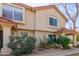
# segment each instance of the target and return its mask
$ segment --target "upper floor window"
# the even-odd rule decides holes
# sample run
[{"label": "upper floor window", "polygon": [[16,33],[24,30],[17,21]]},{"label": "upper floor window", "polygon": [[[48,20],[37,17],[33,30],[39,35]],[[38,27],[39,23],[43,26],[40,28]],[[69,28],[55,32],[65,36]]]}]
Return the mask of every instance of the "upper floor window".
[{"label": "upper floor window", "polygon": [[53,26],[57,26],[57,19],[53,17],[49,17],[49,24]]},{"label": "upper floor window", "polygon": [[14,20],[22,21],[23,19],[23,10],[20,8],[14,7],[10,5],[4,4],[3,3],[2,15],[4,17],[9,19]]}]

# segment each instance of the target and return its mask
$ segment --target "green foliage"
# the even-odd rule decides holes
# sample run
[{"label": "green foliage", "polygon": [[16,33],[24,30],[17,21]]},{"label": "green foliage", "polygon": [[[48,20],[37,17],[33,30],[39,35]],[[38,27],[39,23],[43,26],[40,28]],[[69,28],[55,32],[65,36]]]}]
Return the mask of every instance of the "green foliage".
[{"label": "green foliage", "polygon": [[55,43],[60,44],[60,42],[58,41],[60,41],[58,37],[55,41]]},{"label": "green foliage", "polygon": [[44,40],[40,39],[40,46],[38,47],[46,49],[50,48],[50,47],[48,43],[48,39],[44,36],[43,35],[43,39]]},{"label": "green foliage", "polygon": [[[44,49],[49,48],[51,47],[51,46],[59,48],[60,46],[60,45],[65,49],[67,49],[71,47],[69,45],[71,40],[69,38],[65,37],[61,37],[63,36],[60,37],[55,39],[51,38],[53,39],[49,39],[43,38],[44,42],[41,40],[39,41],[41,42],[40,45],[41,48],[46,48]],[[46,41],[45,42],[45,40],[46,40]]]},{"label": "green foliage", "polygon": [[58,44],[59,44],[59,40],[55,38],[50,39],[50,38],[47,39],[44,35],[43,37],[43,42],[40,38],[40,47],[42,48],[46,48],[44,49],[49,48],[57,46],[55,45]]},{"label": "green foliage", "polygon": [[55,39],[48,39],[48,44],[51,45],[55,43]]},{"label": "green foliage", "polygon": [[66,37],[60,37],[59,40],[59,44],[61,44],[64,49],[66,49],[70,48],[69,46],[70,42],[70,39]]},{"label": "green foliage", "polygon": [[10,37],[10,43],[9,41],[8,46],[11,50],[12,48],[12,54],[15,55],[19,55],[28,54],[32,53],[32,51],[35,46],[36,39],[33,37],[29,37],[31,36],[27,37],[14,37],[16,38]]},{"label": "green foliage", "polygon": [[79,35],[78,33],[76,37],[77,41],[79,41]]},{"label": "green foliage", "polygon": [[55,44],[59,44],[59,40],[56,38],[51,38],[53,39],[48,39],[48,44],[51,45]]}]

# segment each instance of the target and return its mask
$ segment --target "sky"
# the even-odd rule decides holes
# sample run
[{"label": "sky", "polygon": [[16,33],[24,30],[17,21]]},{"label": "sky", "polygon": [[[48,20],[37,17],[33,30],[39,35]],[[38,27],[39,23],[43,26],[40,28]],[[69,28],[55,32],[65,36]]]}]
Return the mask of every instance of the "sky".
[{"label": "sky", "polygon": [[52,3],[24,3],[27,5],[34,7],[40,6],[49,5],[54,4]]}]

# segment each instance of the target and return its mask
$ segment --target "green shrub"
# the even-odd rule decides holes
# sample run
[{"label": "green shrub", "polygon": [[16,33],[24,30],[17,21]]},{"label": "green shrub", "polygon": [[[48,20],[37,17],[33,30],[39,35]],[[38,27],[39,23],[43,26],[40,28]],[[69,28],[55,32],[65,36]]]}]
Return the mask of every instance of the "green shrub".
[{"label": "green shrub", "polygon": [[44,36],[43,35],[43,39],[44,40],[40,39],[40,43],[39,47],[42,48],[46,49],[49,48],[50,48],[48,43],[48,39]]},{"label": "green shrub", "polygon": [[48,38],[48,44],[51,45],[56,43],[56,39],[53,38],[51,39]]},{"label": "green shrub", "polygon": [[69,47],[70,41],[70,39],[66,37],[60,37],[59,40],[59,44],[61,44],[61,46],[65,49],[71,48]]},{"label": "green shrub", "polygon": [[8,46],[11,50],[12,48],[12,54],[15,55],[19,55],[28,54],[32,53],[32,51],[35,46],[36,39],[33,37],[25,37],[27,38],[21,37],[14,37],[16,38],[10,37],[10,43],[9,41]]},{"label": "green shrub", "polygon": [[55,42],[55,43],[60,44],[60,42],[58,41],[60,41],[58,37]]},{"label": "green shrub", "polygon": [[54,44],[54,42],[51,38],[51,40],[48,40],[48,44],[50,45]]},{"label": "green shrub", "polygon": [[57,38],[53,38],[51,39],[44,37],[46,36],[43,36],[43,40],[40,39],[40,46],[41,48],[45,48],[45,49],[53,47],[55,44],[56,42],[57,44],[56,39]]}]

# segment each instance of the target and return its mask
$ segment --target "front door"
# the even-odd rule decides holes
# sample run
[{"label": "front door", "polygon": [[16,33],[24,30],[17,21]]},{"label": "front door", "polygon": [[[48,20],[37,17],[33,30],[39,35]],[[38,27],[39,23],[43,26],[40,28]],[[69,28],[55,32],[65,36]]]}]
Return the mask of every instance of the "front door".
[{"label": "front door", "polygon": [[0,50],[3,46],[3,31],[0,31]]}]

